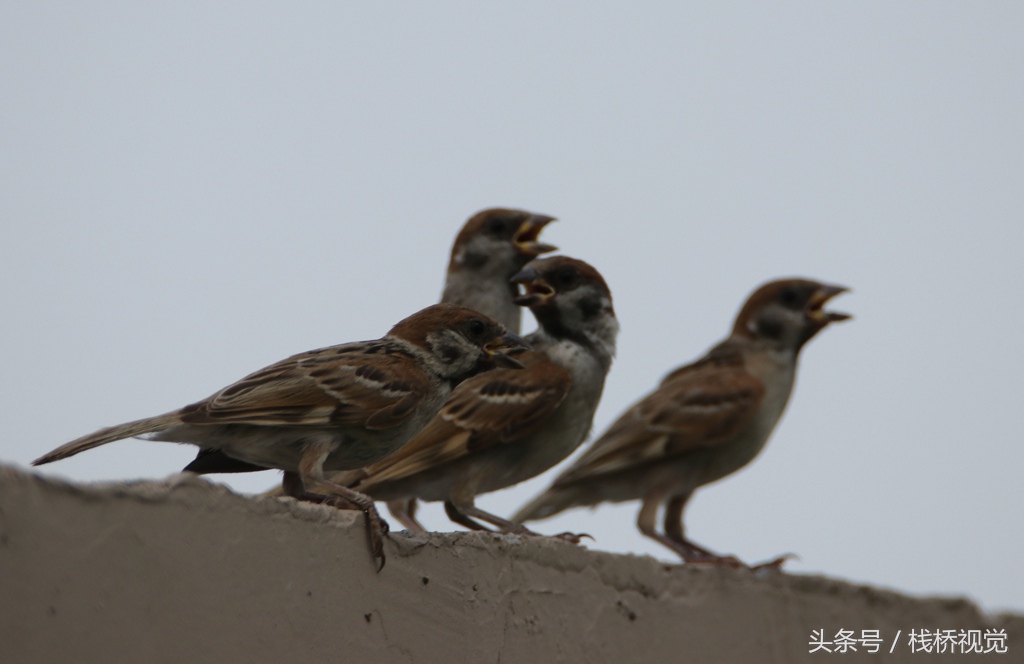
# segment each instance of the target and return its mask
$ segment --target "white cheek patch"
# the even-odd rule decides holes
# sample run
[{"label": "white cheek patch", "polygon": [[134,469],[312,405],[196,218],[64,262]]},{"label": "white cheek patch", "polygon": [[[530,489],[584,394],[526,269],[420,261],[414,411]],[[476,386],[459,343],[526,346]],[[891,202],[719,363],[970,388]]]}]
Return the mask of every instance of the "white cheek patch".
[{"label": "white cheek patch", "polygon": [[568,367],[576,365],[582,359],[589,359],[588,353],[577,344],[570,341],[563,341],[545,350],[546,354],[557,364],[563,367]]}]

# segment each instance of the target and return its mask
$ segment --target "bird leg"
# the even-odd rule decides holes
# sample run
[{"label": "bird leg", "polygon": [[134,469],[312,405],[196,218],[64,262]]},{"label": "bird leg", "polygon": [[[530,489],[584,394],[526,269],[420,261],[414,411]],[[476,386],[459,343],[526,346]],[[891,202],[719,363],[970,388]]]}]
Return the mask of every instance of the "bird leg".
[{"label": "bird leg", "polygon": [[306,490],[298,473],[285,471],[282,483],[282,491],[285,495],[301,501],[317,504],[326,504],[341,509],[361,510],[358,505],[344,500],[338,496],[311,492]]},{"label": "bird leg", "polygon": [[284,471],[282,481],[282,492],[286,495],[300,500],[303,499],[306,493],[300,477],[298,473],[290,471]]},{"label": "bird leg", "polygon": [[715,564],[738,568],[746,568],[744,564],[733,556],[720,556],[686,539],[683,534],[682,513],[689,496],[688,494],[684,496],[671,498],[666,508],[665,519],[665,534],[657,532],[656,525],[657,515],[662,496],[650,496],[644,499],[637,521],[641,533],[671,549],[687,563],[696,564]]},{"label": "bird leg", "polygon": [[704,556],[704,560],[687,561],[708,564],[723,564],[734,567],[739,566],[745,567],[755,572],[767,569],[780,570],[782,565],[790,558],[796,558],[796,554],[788,553],[771,560],[751,566],[743,563],[733,556],[721,556],[695,544],[685,538],[682,518],[683,510],[690,494],[683,497],[676,497],[671,499],[666,507],[665,518],[664,522],[666,535],[674,541],[688,547],[698,555]]},{"label": "bird leg", "polygon": [[734,567],[747,567],[733,555],[723,556],[715,553],[687,539],[684,534],[683,511],[691,493],[682,496],[676,496],[670,499],[665,509],[664,522],[665,536],[687,552],[687,554],[680,553],[687,562],[709,564],[719,564]]},{"label": "bird leg", "polygon": [[762,570],[769,569],[777,571],[781,571],[782,565],[787,561],[791,559],[799,559],[798,555],[794,553],[786,553],[774,559],[757,564],[750,567],[752,571],[757,572]]},{"label": "bird leg", "polygon": [[387,507],[390,514],[409,531],[422,533],[428,531],[415,519],[418,503],[417,498],[410,498],[406,500],[395,500],[386,502]]},{"label": "bird leg", "polygon": [[323,464],[335,446],[334,442],[316,441],[307,444],[299,464],[299,474],[304,490],[309,494],[313,489],[326,493],[324,504],[343,509],[358,509],[363,512],[370,542],[371,553],[378,562],[378,573],[385,565],[385,555],[383,549],[383,539],[388,533],[388,525],[380,516],[376,509],[372,498],[362,493],[326,479],[323,472]]},{"label": "bird leg", "polygon": [[[474,520],[467,512],[474,512],[473,516],[490,521],[485,517],[481,516],[481,513],[488,514],[472,506],[460,508],[455,503],[450,500],[445,500],[444,505],[445,511],[450,520],[456,523],[472,530],[490,532],[498,532],[493,529],[486,526]],[[501,518],[489,515],[496,519]]]},{"label": "bird leg", "polygon": [[[530,530],[523,525],[508,520],[481,509],[472,504],[467,506],[458,506],[450,500],[444,503],[446,513],[452,521],[471,529],[492,532],[497,532],[473,519],[476,518],[497,526],[498,532],[525,536],[544,537],[550,537]],[[579,545],[582,537],[591,537],[586,534],[577,534],[565,532],[551,537]]]}]

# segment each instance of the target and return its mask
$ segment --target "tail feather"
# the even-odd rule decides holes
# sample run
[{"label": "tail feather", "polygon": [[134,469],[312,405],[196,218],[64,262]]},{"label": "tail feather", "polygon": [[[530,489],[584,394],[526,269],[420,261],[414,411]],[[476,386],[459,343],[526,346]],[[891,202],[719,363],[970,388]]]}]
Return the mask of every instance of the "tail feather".
[{"label": "tail feather", "polygon": [[77,439],[63,445],[33,461],[31,465],[36,466],[60,460],[111,442],[144,434],[160,431],[181,423],[177,411],[153,417],[138,420],[102,429],[94,433]]},{"label": "tail feather", "polygon": [[577,492],[571,488],[564,488],[552,487],[542,493],[519,510],[511,519],[515,523],[523,523],[548,518],[569,508],[584,504]]}]

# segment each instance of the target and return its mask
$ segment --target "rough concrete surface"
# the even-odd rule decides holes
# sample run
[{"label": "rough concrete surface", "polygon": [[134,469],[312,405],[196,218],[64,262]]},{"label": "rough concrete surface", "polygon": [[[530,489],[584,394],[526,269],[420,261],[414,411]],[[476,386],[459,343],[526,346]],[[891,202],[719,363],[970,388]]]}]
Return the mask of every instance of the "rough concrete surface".
[{"label": "rough concrete surface", "polygon": [[[375,573],[360,515],[286,500],[240,496],[204,480],[182,476],[168,481],[129,484],[77,485],[47,479],[4,466],[0,470],[0,656],[3,662],[148,663],[171,662],[530,662],[886,662],[967,661],[1024,662],[1024,616],[986,616],[967,600],[915,598],[827,578],[666,565],[648,557],[613,555],[552,540],[460,532],[414,537],[395,532],[386,546],[387,566]],[[912,653],[907,641],[910,630],[1005,630],[1005,654]],[[808,653],[814,629],[831,642],[838,631],[880,630],[879,653],[869,655],[861,642],[856,653]],[[898,631],[901,635],[892,654],[888,653]]]}]

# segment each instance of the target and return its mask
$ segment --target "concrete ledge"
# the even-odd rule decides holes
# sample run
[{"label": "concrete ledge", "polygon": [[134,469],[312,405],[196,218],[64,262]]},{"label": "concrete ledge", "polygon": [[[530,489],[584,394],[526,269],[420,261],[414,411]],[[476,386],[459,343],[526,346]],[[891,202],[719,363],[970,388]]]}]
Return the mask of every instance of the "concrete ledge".
[{"label": "concrete ledge", "polygon": [[[183,477],[156,483],[77,485],[46,479],[9,467],[0,467],[0,647],[5,662],[141,663],[176,662],[517,662],[714,662],[885,661],[1024,661],[1024,616],[986,616],[965,599],[918,599],[822,577],[770,574],[760,578],[745,572],[666,565],[651,558],[609,554],[557,542],[475,533],[441,533],[415,539],[397,532],[387,544],[388,564],[379,575],[374,572],[360,515],[292,501],[240,496],[204,480]],[[913,654],[906,640],[911,628],[968,630],[1005,629],[1008,655]],[[883,640],[879,654],[808,652],[812,631],[819,629],[830,639],[840,630],[878,629]],[[899,629],[903,634],[893,654],[887,653]]]}]

